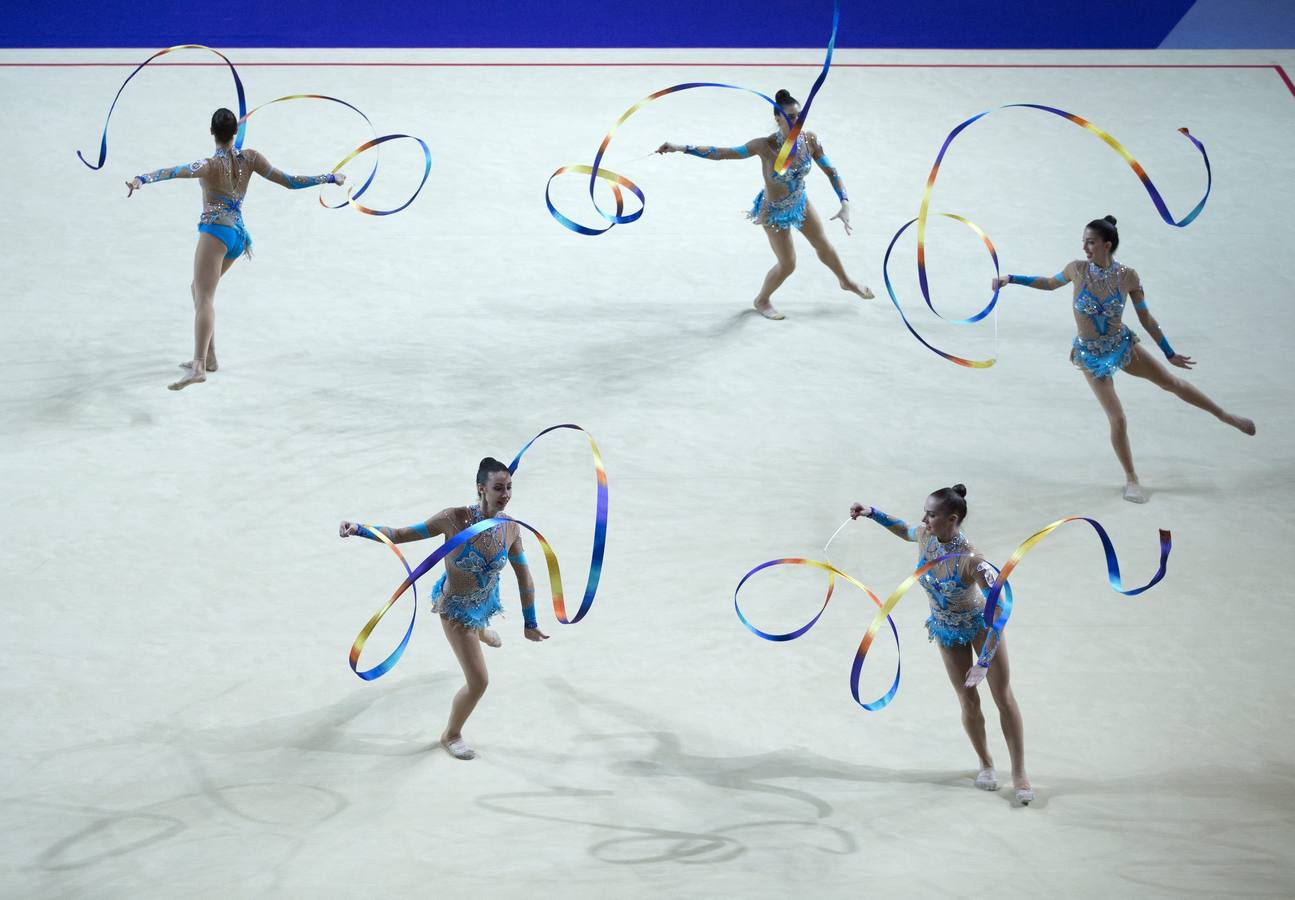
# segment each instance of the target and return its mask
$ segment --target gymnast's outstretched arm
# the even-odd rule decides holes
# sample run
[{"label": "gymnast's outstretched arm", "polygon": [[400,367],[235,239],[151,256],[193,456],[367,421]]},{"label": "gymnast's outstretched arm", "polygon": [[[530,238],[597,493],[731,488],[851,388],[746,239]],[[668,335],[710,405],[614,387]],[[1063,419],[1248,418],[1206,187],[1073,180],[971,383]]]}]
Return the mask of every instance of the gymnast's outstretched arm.
[{"label": "gymnast's outstretched arm", "polygon": [[208,163],[208,159],[204,158],[193,162],[189,164],[163,168],[152,172],[139,175],[127,183],[128,197],[145,184],[180,178],[196,178],[201,176],[202,171]]},{"label": "gymnast's outstretched arm", "polygon": [[917,539],[916,528],[908,526],[903,520],[892,517],[873,507],[855,503],[850,510],[850,515],[853,520],[861,516],[872,519],[892,533],[901,538],[911,542]]},{"label": "gymnast's outstretched arm", "polygon": [[341,173],[330,173],[308,176],[299,176],[289,175],[272,166],[264,155],[256,151],[250,150],[243,152],[251,158],[254,172],[264,178],[289,189],[301,189],[327,183],[344,184],[346,176]]},{"label": "gymnast's outstretched arm", "polygon": [[535,606],[535,588],[533,579],[530,573],[521,538],[521,529],[517,527],[517,536],[509,547],[508,558],[518,582],[519,592],[521,597],[525,636],[532,641],[541,641],[549,638],[538,627]]},{"label": "gymnast's outstretched arm", "polygon": [[1071,262],[1054,276],[1037,276],[1014,274],[1009,274],[992,280],[991,289],[996,291],[1009,284],[1021,285],[1041,290],[1051,291],[1071,282],[1075,276],[1075,268],[1079,263]]},{"label": "gymnast's outstretched arm", "polygon": [[[426,539],[438,534],[451,535],[458,531],[454,528],[450,509],[440,511],[423,522],[403,527],[371,526],[372,529],[379,531],[395,544]],[[373,540],[379,540],[367,526],[343,520],[339,528],[339,537],[361,536]]]},{"label": "gymnast's outstretched arm", "polygon": [[700,145],[683,145],[667,142],[662,144],[656,152],[662,154],[673,152],[681,152],[691,155],[713,160],[727,160],[742,159],[760,155],[762,148],[767,146],[767,141],[763,139],[755,139],[743,145],[731,147],[723,147]]}]

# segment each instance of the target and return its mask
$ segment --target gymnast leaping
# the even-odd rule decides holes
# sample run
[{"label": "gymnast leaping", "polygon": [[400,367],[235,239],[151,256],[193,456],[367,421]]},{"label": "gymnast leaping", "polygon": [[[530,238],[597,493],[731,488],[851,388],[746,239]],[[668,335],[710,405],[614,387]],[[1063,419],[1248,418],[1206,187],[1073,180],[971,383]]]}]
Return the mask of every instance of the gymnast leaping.
[{"label": "gymnast leaping", "polygon": [[168,387],[175,391],[206,380],[206,375],[218,369],[214,343],[214,296],[219,280],[241,255],[250,255],[252,242],[243,222],[241,206],[253,173],[289,189],[300,189],[327,183],[344,184],[346,175],[340,173],[309,176],[292,176],[274,168],[262,154],[250,149],[235,149],[232,144],[240,126],[233,111],[221,107],[212,115],[210,131],[216,141],[216,150],[211,156],[189,164],[166,168],[138,176],[126,183],[129,197],[145,184],[177,178],[201,178],[203,193],[203,211],[200,215],[191,294],[195,311],[194,335],[195,347],[192,360],[181,365],[186,373]]},{"label": "gymnast leaping", "polygon": [[[930,616],[926,623],[930,640],[938,641],[947,673],[960,702],[963,726],[979,759],[980,769],[974,783],[977,788],[992,791],[999,789],[993,761],[987,745],[985,723],[976,686],[986,679],[1000,716],[1000,722],[1009,751],[1016,800],[1027,805],[1035,797],[1025,770],[1023,720],[1011,687],[1007,651],[1002,634],[985,627],[983,592],[988,592],[994,584],[994,570],[960,531],[967,514],[966,487],[957,484],[935,491],[926,499],[921,525],[913,527],[870,506],[854,503],[849,511],[852,518],[868,517],[903,539],[919,543],[918,567],[941,560],[919,579],[930,598]],[[973,664],[972,650],[980,656]]]},{"label": "gymnast leaping", "polygon": [[827,237],[820,217],[806,196],[805,179],[813,163],[817,163],[829,179],[841,203],[840,209],[831,219],[841,221],[848,236],[851,232],[848,194],[840,174],[825,153],[817,135],[804,131],[798,136],[783,174],[774,170],[774,162],[800,110],[799,102],[785,89],[776,92],[774,116],[778,131],[740,146],[727,148],[663,143],[656,153],[682,152],[711,160],[745,159],[754,156],[761,160],[765,186],[756,197],[748,218],[763,227],[777,261],[767,275],[753,305],[765,318],[779,320],[786,317],[772,306],[771,296],[795,269],[796,255],[791,235],[791,229],[800,230],[814,248],[818,257],[837,277],[841,288],[868,300],[875,297],[869,287],[861,287],[848,276],[837,253]]},{"label": "gymnast leaping", "polygon": [[[505,560],[512,564],[522,601],[525,638],[532,641],[543,641],[549,637],[538,628],[534,607],[535,588],[523,549],[520,527],[510,522],[496,525],[464,544],[452,558],[446,558],[445,572],[434,586],[432,611],[440,615],[444,632],[467,680],[453,699],[448,723],[440,739],[441,745],[455,758],[468,761],[477,755],[463,740],[462,729],[488,686],[488,675],[481,642],[497,648],[502,642],[496,631],[487,627],[492,617],[502,611],[498,582]],[[446,539],[483,520],[500,517],[511,498],[512,479],[507,465],[489,456],[481,461],[476,478],[478,502],[470,506],[446,508],[420,524],[399,528],[375,526],[395,544],[443,535]],[[357,534],[377,541],[363,526],[344,520],[338,532],[344,538]]]},{"label": "gymnast leaping", "polygon": [[1254,436],[1256,429],[1254,421],[1228,412],[1187,381],[1172,375],[1139,345],[1139,339],[1122,321],[1126,298],[1132,299],[1141,325],[1155,340],[1171,365],[1188,370],[1195,364],[1190,357],[1176,353],[1168,342],[1161,327],[1149,311],[1138,273],[1112,257],[1120,242],[1115,217],[1109,216],[1090,222],[1083,233],[1082,245],[1086,260],[1071,261],[1054,277],[1009,274],[992,280],[993,291],[1009,284],[1019,284],[1043,290],[1053,290],[1073,281],[1074,285],[1073,305],[1078,331],[1069,357],[1080,368],[1109,419],[1111,444],[1127,478],[1122,498],[1133,503],[1146,503],[1150,496],[1140,484],[1133,461],[1124,412],[1115,388],[1113,376],[1119,369],[1148,380],[1246,434]]}]

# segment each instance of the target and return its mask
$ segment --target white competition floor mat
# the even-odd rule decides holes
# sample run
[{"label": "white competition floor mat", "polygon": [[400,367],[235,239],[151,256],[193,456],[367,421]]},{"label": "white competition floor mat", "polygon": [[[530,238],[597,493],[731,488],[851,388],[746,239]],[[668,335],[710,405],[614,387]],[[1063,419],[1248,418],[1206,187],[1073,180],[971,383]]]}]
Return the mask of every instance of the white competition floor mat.
[{"label": "white competition floor mat", "polygon": [[[1295,98],[1273,63],[1295,72],[1294,53],[841,53],[810,118],[853,196],[854,235],[828,229],[851,274],[879,294],[867,303],[844,293],[798,237],[799,267],[774,298],[788,320],[768,323],[749,308],[772,257],[763,234],[741,217],[760,185],[754,163],[644,156],[664,141],[733,145],[768,132],[768,107],[732,92],[691,91],[653,103],[620,130],[606,161],[648,193],[643,219],[591,240],[559,228],[543,207],[543,183],[558,166],[590,162],[601,136],[630,104],[667,85],[707,79],[806,94],[816,51],[236,51],[251,105],[289,93],[322,93],[356,103],[383,132],[420,134],[433,149],[432,178],[412,208],[384,219],[321,209],[313,194],[255,182],[244,208],[257,255],[234,266],[216,295],[219,373],[179,395],[165,390],[191,352],[190,278],[200,192],[192,181],[150,185],[127,202],[123,182],[136,173],[208,155],[210,111],[234,98],[220,66],[156,67],[131,83],[113,120],[105,169],[84,168],[125,68],[62,64],[139,62],[150,50],[0,53],[8,192],[0,233],[0,469],[5,655],[0,894],[13,897],[418,896],[708,897],[1003,896],[1261,896],[1295,892],[1295,769],[1288,548],[1295,537],[1291,364]],[[815,631],[791,644],[760,642],[736,621],[731,591],[750,566],[780,556],[815,557],[855,499],[915,521],[928,491],[960,480],[969,486],[968,536],[999,563],[1034,530],[1065,515],[1091,515],[1111,530],[1129,585],[1151,576],[1160,526],[1174,532],[1168,578],[1133,600],[1107,589],[1100,546],[1085,525],[1066,526],[1021,563],[1008,642],[1037,800],[1029,809],[972,788],[975,762],[917,592],[895,612],[905,652],[901,691],[882,713],[859,710],[847,691],[851,656],[873,614],[867,599],[842,587]],[[426,606],[402,663],[376,683],[358,681],[345,662],[350,642],[402,576],[384,547],[336,538],[340,519],[403,525],[470,498],[477,459],[510,456],[535,432],[559,421],[580,423],[600,441],[610,479],[610,539],[599,599],[579,626],[555,624],[541,583],[542,646],[522,640],[515,585],[505,572],[504,647],[487,652],[493,682],[465,732],[481,758],[465,765],[434,747],[462,675]],[[1044,113],[1005,109],[967,129],[944,161],[932,209],[968,215],[992,235],[1006,271],[1049,275],[1077,256],[1084,223],[1111,212],[1168,338],[1200,364],[1187,376],[1223,405],[1258,421],[1254,440],[1127,374],[1118,380],[1149,505],[1125,504],[1104,416],[1067,355],[1073,328],[1068,292],[1005,291],[998,320],[956,329],[931,317],[917,294],[913,232],[902,238],[891,273],[907,312],[929,340],[967,357],[998,356],[991,370],[963,370],[929,353],[908,336],[882,288],[881,253],[916,207],[945,133],[975,112],[1013,102],[1046,103],[1088,118],[1126,144],[1181,216],[1204,190],[1201,161],[1176,129],[1187,125],[1208,149],[1216,181],[1204,214],[1185,230],[1163,225],[1127,164],[1091,134]],[[595,480],[582,437],[561,432],[535,446],[517,475],[511,513],[541,528],[557,548],[574,598],[590,548]],[[322,173],[371,134],[344,108],[300,102],[258,113],[246,143],[292,174]],[[992,269],[976,237],[949,220],[932,220],[927,255],[940,312],[967,316],[986,302]],[[915,549],[862,522],[832,545],[833,561],[884,595],[912,570]],[[752,585],[744,607],[769,628],[800,624],[822,600],[818,575],[783,569]],[[373,205],[397,205],[418,184],[422,154],[407,142],[385,146]],[[598,225],[579,175],[554,186],[566,214]],[[882,639],[865,668],[864,693],[884,691],[895,659]],[[369,643],[372,663],[400,637],[405,600]],[[992,701],[981,691],[1001,777],[1009,766]],[[816,172],[809,191],[826,220],[836,199]],[[547,66],[369,64],[547,62]]]}]

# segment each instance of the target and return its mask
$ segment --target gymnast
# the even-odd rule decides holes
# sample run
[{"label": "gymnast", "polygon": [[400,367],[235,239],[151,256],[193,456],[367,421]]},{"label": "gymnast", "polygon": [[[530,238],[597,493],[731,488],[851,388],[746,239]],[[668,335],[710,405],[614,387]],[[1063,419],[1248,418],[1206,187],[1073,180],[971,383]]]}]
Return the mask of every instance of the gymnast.
[{"label": "gymnast", "polygon": [[727,148],[663,143],[656,152],[661,154],[679,152],[714,160],[744,159],[755,155],[761,160],[765,186],[756,197],[748,218],[763,227],[777,261],[766,277],[753,305],[766,318],[779,320],[786,317],[772,306],[771,295],[794,272],[796,257],[790,229],[800,230],[814,248],[818,257],[837,277],[841,288],[868,300],[874,296],[869,287],[861,287],[848,276],[837,253],[827,238],[821,219],[807,197],[805,179],[813,163],[817,163],[829,179],[842,204],[831,220],[841,220],[847,235],[851,234],[848,194],[839,172],[826,155],[817,135],[803,131],[796,140],[783,173],[775,171],[774,162],[800,110],[799,104],[786,89],[777,91],[774,117],[779,131],[735,147]]},{"label": "gymnast", "polygon": [[1083,234],[1082,247],[1087,260],[1073,260],[1053,277],[1011,274],[991,280],[994,291],[1010,283],[1051,291],[1071,282],[1075,283],[1073,305],[1078,331],[1069,358],[1083,373],[1108,418],[1112,445],[1126,476],[1123,499],[1144,504],[1150,497],[1140,484],[1134,466],[1125,416],[1112,376],[1121,369],[1145,379],[1248,435],[1256,434],[1254,421],[1227,412],[1192,384],[1171,374],[1139,345],[1139,339],[1122,321],[1126,298],[1131,298],[1142,327],[1153,336],[1171,365],[1188,370],[1195,364],[1190,357],[1176,353],[1168,342],[1161,327],[1149,311],[1138,273],[1112,257],[1120,242],[1115,218],[1109,215],[1089,223]]},{"label": "gymnast", "polygon": [[[440,739],[441,745],[456,759],[471,760],[477,755],[463,740],[462,728],[488,687],[488,674],[480,643],[498,648],[502,642],[497,632],[487,627],[492,617],[502,611],[498,582],[506,559],[512,566],[521,594],[525,638],[538,642],[549,638],[538,628],[534,605],[535,588],[523,550],[519,525],[503,521],[465,543],[452,559],[446,559],[445,572],[434,586],[432,611],[440,615],[444,632],[467,680],[453,699],[448,724]],[[480,462],[476,478],[478,502],[470,506],[445,508],[422,523],[402,528],[376,527],[395,544],[443,535],[447,540],[476,523],[493,518],[507,518],[502,514],[511,497],[512,479],[507,465],[489,456]],[[364,525],[343,521],[338,532],[344,538],[355,535],[377,540]]]},{"label": "gymnast", "polygon": [[[850,518],[869,517],[900,538],[919,543],[918,568],[939,560],[920,580],[930,599],[930,615],[926,622],[930,640],[938,640],[946,671],[960,701],[963,725],[979,759],[980,768],[974,786],[992,792],[999,788],[987,742],[985,723],[976,686],[987,677],[1009,752],[1016,799],[1027,806],[1035,797],[1025,770],[1023,720],[1010,684],[1010,673],[1005,642],[1000,631],[987,628],[984,621],[984,600],[975,589],[985,593],[993,587],[995,572],[960,530],[967,516],[966,487],[957,484],[933,492],[926,500],[921,525],[913,527],[870,506],[852,504]],[[979,656],[973,665],[972,650]]]},{"label": "gymnast", "polygon": [[241,255],[250,255],[252,242],[243,222],[241,206],[253,172],[289,189],[301,189],[325,183],[344,184],[346,176],[340,173],[309,176],[292,176],[274,168],[262,154],[250,149],[234,149],[233,144],[240,122],[232,111],[221,107],[212,115],[210,130],[217,148],[211,157],[137,176],[126,184],[129,197],[145,184],[177,178],[200,178],[203,190],[203,211],[200,215],[191,294],[195,311],[195,348],[192,360],[181,364],[186,373],[168,388],[175,391],[206,380],[206,375],[219,369],[214,344],[214,297],[218,281]]}]

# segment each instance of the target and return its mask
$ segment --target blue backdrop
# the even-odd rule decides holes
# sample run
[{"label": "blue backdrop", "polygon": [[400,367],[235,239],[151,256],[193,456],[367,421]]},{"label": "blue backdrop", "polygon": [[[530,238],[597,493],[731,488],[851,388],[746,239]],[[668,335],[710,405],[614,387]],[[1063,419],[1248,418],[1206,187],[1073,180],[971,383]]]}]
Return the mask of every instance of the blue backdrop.
[{"label": "blue backdrop", "polygon": [[[824,47],[830,29],[832,0],[748,0],[744,3],[715,0],[651,0],[644,2],[573,3],[554,0],[480,0],[476,2],[415,2],[408,0],[359,4],[328,0],[277,0],[271,3],[242,0],[141,0],[131,3],[86,0],[78,3],[29,1],[10,4],[0,25],[0,47],[158,47],[193,42],[219,47],[769,47]],[[890,3],[844,0],[839,47],[866,48],[1156,48],[1193,5],[1194,0],[974,0],[899,0]]]}]

